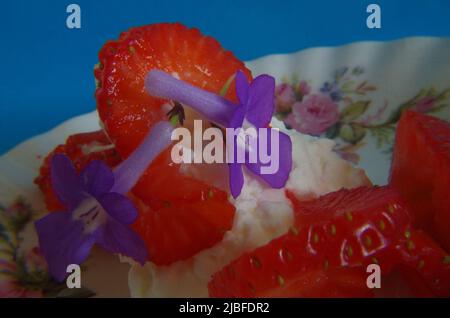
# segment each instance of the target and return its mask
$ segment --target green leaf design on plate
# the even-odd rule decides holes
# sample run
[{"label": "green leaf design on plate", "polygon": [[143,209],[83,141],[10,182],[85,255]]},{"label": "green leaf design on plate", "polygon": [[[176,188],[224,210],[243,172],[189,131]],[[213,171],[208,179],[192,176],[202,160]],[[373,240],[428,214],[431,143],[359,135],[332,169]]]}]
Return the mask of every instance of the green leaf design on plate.
[{"label": "green leaf design on plate", "polygon": [[341,120],[346,123],[348,123],[365,113],[368,108],[370,104],[370,101],[357,101],[347,106],[342,110],[341,115]]},{"label": "green leaf design on plate", "polygon": [[358,124],[346,124],[342,125],[339,131],[339,135],[341,139],[345,141],[350,143],[355,144],[361,140],[362,139],[363,139],[366,133],[366,128]]},{"label": "green leaf design on plate", "polygon": [[395,131],[395,126],[394,124],[390,124],[388,125],[382,125],[370,127],[369,128],[371,135],[375,138],[376,142],[377,148],[380,148],[386,145],[390,146],[392,150],[394,141]]},{"label": "green leaf design on plate", "polygon": [[351,80],[346,82],[341,86],[341,90],[345,92],[347,92],[351,91],[353,86],[355,82]]}]

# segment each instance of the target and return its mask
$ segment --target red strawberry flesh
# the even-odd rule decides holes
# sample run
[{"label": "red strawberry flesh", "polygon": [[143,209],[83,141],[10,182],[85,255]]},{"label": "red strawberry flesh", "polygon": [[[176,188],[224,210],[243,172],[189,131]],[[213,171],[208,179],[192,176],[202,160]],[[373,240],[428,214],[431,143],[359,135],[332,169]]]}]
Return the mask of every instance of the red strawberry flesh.
[{"label": "red strawberry flesh", "polygon": [[414,217],[414,226],[424,230],[433,237],[449,252],[450,248],[450,123],[431,116],[412,111],[407,111],[402,115],[397,128],[395,145],[390,178],[390,183],[401,193]]}]

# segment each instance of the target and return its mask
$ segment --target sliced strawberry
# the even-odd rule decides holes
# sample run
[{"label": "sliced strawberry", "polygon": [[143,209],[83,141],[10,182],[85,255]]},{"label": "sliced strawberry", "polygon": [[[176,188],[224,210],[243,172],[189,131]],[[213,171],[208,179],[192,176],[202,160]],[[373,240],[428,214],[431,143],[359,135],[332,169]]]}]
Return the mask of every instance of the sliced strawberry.
[{"label": "sliced strawberry", "polygon": [[433,296],[450,297],[450,256],[429,237],[423,232],[415,230],[406,230],[404,239],[398,244],[396,248],[400,256],[399,267],[402,274],[416,296],[427,297]]},{"label": "sliced strawberry", "polygon": [[235,208],[228,200],[228,193],[213,186],[183,173],[179,164],[173,164],[170,154],[171,147],[157,157],[133,190],[133,194],[140,199],[140,215],[133,227],[146,243],[151,261],[159,265],[167,265],[175,261],[185,259],[204,249],[212,246],[223,238],[224,233],[230,229],[233,223]]},{"label": "sliced strawberry", "polygon": [[310,297],[317,298],[334,297],[372,297],[374,292],[366,287],[366,278],[367,274],[362,270],[362,266],[357,268],[333,268],[326,270],[322,269],[303,272],[296,276],[293,276],[288,282],[284,282],[280,276],[270,278],[273,280],[278,280],[277,284],[266,291],[257,293],[253,285],[249,282],[247,287],[237,291],[230,289],[230,282],[237,279],[232,272],[222,272],[215,275],[213,282],[209,284],[209,293],[211,297],[244,297],[248,298],[255,297],[268,297],[272,298],[285,297],[299,297],[303,298]]},{"label": "sliced strawberry", "polygon": [[418,112],[408,111],[402,115],[397,128],[394,152],[391,170],[390,183],[401,193],[414,217],[414,226],[424,230],[437,240],[449,253],[450,249],[450,197],[449,193],[450,185],[450,123]]},{"label": "sliced strawberry", "polygon": [[[392,253],[388,248],[399,240],[410,223],[410,217],[402,199],[394,189],[387,187],[361,187],[350,190],[344,189],[323,196],[316,200],[301,202],[290,192],[286,192],[294,207],[296,227],[300,230],[307,229],[310,242],[310,247],[328,257],[329,264],[333,266],[356,266],[366,263],[378,262],[386,272],[395,264]],[[379,259],[374,255],[383,256]]]},{"label": "sliced strawberry", "polygon": [[[98,87],[96,91],[97,107],[101,119],[109,136],[115,144],[119,153],[125,157],[140,143],[151,125],[165,116],[165,111],[160,108],[164,101],[153,97],[146,93],[144,86],[144,80],[147,73],[152,69],[160,69],[201,88],[218,93],[230,77],[240,69],[250,78],[250,72],[241,61],[234,57],[232,53],[223,49],[217,41],[200,33],[198,29],[190,29],[178,23],[162,23],[133,28],[121,34],[118,40],[107,42],[100,52],[99,57],[100,64],[94,73],[98,82]],[[236,101],[234,85],[230,85],[226,98]],[[186,122],[189,123],[189,115]]]},{"label": "sliced strawberry", "polygon": [[293,282],[285,288],[280,288],[274,293],[272,293],[266,296],[273,297],[309,297],[320,298],[353,297],[351,298],[373,297],[373,290],[367,288],[366,282],[367,274],[362,267],[357,267],[353,268],[331,268],[327,270],[314,270],[303,275],[298,278],[294,278]]},{"label": "sliced strawberry", "polygon": [[[148,95],[144,88],[144,78],[150,69],[160,69],[201,88],[218,93],[230,77],[240,69],[250,78],[250,71],[229,52],[224,50],[217,41],[203,35],[196,29],[189,29],[177,23],[173,24],[158,24],[134,28],[121,34],[118,40],[107,42],[99,53],[99,63],[94,72],[98,86],[96,92],[97,108],[107,134],[122,158],[126,158],[138,145],[154,123],[165,118],[167,110],[161,107],[167,102]],[[181,172],[179,165],[174,165],[169,156],[171,149],[168,149],[149,167],[133,190],[133,196],[139,208],[139,218],[133,226],[146,242],[150,253],[151,260],[157,264],[166,264],[189,257],[203,249],[211,246],[221,240],[225,232],[231,228],[234,215],[234,207],[228,202],[227,193]],[[47,160],[37,181],[46,194],[48,204],[51,209],[61,208],[51,190]],[[68,157],[88,163],[92,158],[79,152]],[[84,141],[80,140],[72,146],[62,146],[54,151],[65,152],[74,146],[82,148]],[[234,85],[230,85],[226,98],[236,101]],[[194,114],[190,113],[187,110],[185,125],[190,126]],[[78,169],[84,165],[76,163]]]},{"label": "sliced strawberry", "polygon": [[[139,217],[133,225],[134,229],[146,243],[149,254],[149,259],[154,263],[158,265],[167,265],[179,260],[186,259],[204,249],[212,246],[222,239],[225,232],[231,228],[234,215],[234,207],[228,203],[226,195],[222,192],[219,192],[219,197],[212,195],[201,200],[192,202],[182,202],[172,201],[165,206],[155,210],[150,208],[146,209],[138,204],[140,213]],[[208,185],[203,184],[198,184],[198,192],[208,189]],[[211,191],[217,192],[210,187]]]},{"label": "sliced strawberry", "polygon": [[68,137],[65,144],[59,145],[51,152],[47,156],[44,160],[43,164],[40,169],[40,174],[34,181],[40,188],[44,195],[46,206],[49,211],[57,211],[65,209],[55,194],[52,189],[50,174],[50,161],[52,156],[56,153],[62,153],[67,155],[73,162],[75,167],[79,171],[85,167],[91,160],[101,160],[111,167],[115,166],[120,162],[120,158],[115,150],[114,146],[103,131],[98,131],[94,132],[76,134]]},{"label": "sliced strawberry", "polygon": [[383,272],[389,272],[397,261],[395,252],[391,249],[399,240],[409,224],[409,216],[400,197],[395,190],[385,187],[370,188],[362,187],[351,190],[342,190],[328,194],[312,201],[301,202],[291,193],[287,191],[287,195],[294,207],[295,222],[290,232],[251,252],[245,254],[214,275],[209,285],[210,295],[216,297],[305,296],[367,296],[373,294],[365,287],[367,275],[362,275],[366,264],[378,262]]},{"label": "sliced strawberry", "polygon": [[[145,91],[144,80],[147,73],[153,69],[162,70],[201,88],[218,93],[232,75],[241,70],[251,79],[250,71],[231,53],[224,50],[215,39],[203,35],[196,29],[189,29],[179,23],[163,23],[134,28],[121,34],[118,40],[106,43],[99,53],[99,64],[94,73],[98,83],[96,94],[98,112],[108,135],[114,143],[118,152],[125,158],[134,150],[155,122],[166,118],[167,109],[163,109],[167,101],[152,97]],[[227,201],[227,193],[181,172],[179,165],[174,165],[170,157],[170,148],[149,167],[132,191],[141,208],[135,228],[147,243],[152,261],[158,264],[166,264],[180,259],[184,259],[203,249],[211,246],[221,240],[225,231],[231,228],[234,215],[234,207]],[[185,126],[190,126],[195,115],[186,108]],[[235,102],[237,100],[233,83],[225,97]]]},{"label": "sliced strawberry", "polygon": [[[139,211],[139,216],[133,227],[146,243],[151,261],[159,265],[166,265],[178,260],[185,259],[204,249],[212,246],[222,239],[223,235],[231,228],[234,217],[235,208],[228,200],[228,194],[212,186],[181,173],[179,165],[170,164],[170,147],[158,157],[147,171],[148,177],[141,180],[134,191],[138,194],[144,189],[143,202],[134,195],[134,199]],[[102,131],[73,135],[68,138],[66,144],[57,146],[45,159],[38,176],[35,181],[39,186],[44,195],[46,204],[49,211],[60,211],[64,208],[52,189],[50,174],[50,159],[56,153],[64,153],[71,158],[77,170],[81,171],[91,160],[102,160],[111,167],[118,165],[120,160],[113,146]],[[146,195],[151,192],[151,196]]]},{"label": "sliced strawberry", "polygon": [[169,148],[158,156],[133,189],[134,194],[153,209],[158,209],[165,206],[169,203],[191,203],[203,200],[213,195],[211,191],[214,191],[217,197],[219,191],[221,197],[227,198],[226,193],[207,185],[203,182],[187,175],[180,170],[181,165],[173,163],[171,156],[171,148]]}]

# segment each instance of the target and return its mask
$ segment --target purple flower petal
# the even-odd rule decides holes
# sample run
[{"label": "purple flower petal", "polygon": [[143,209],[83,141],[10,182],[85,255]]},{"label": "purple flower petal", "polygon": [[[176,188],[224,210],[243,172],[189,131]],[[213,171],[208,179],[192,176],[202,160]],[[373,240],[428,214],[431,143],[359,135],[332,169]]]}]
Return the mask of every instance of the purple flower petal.
[{"label": "purple flower petal", "polygon": [[145,79],[145,90],[151,95],[165,99],[170,99],[175,100],[183,104],[188,105],[205,116],[205,117],[219,125],[226,126],[229,121],[233,111],[236,105],[219,95],[201,89],[186,82],[184,82],[175,78],[171,75],[159,70],[154,69],[154,70],[149,71]]},{"label": "purple flower petal", "polygon": [[242,71],[239,70],[236,74],[236,76],[235,81],[236,81],[235,85],[236,89],[236,93],[240,102],[242,106],[246,107],[248,99],[249,89],[249,83],[245,75]]},{"label": "purple flower petal", "polygon": [[70,159],[66,155],[60,154],[55,154],[51,160],[51,179],[52,187],[59,199],[69,210],[77,206],[82,199],[84,198],[82,186],[78,175]]},{"label": "purple flower petal", "polygon": [[113,219],[109,219],[102,228],[97,241],[99,245],[109,252],[121,254],[132,258],[143,265],[148,258],[148,252],[145,244],[139,236],[132,230],[128,227]]},{"label": "purple flower petal", "polygon": [[237,198],[240,194],[243,186],[244,180],[244,178],[242,170],[242,164],[238,163],[230,163],[229,166],[229,175],[230,187],[231,193],[234,198]]},{"label": "purple flower petal", "polygon": [[138,213],[135,207],[131,201],[125,196],[121,194],[112,192],[104,194],[97,198],[97,199],[105,211],[112,217],[118,221],[125,224],[130,224],[134,222],[137,217]]},{"label": "purple flower petal", "polygon": [[[279,164],[278,169],[275,173],[271,174],[261,174],[261,168],[265,166],[269,166],[271,164],[263,164],[259,161],[256,163],[251,163],[247,162],[246,167],[255,174],[261,177],[265,181],[273,188],[283,188],[288,180],[290,172],[292,168],[292,142],[289,136],[283,133],[284,132],[279,132]],[[268,152],[266,152],[270,154],[272,150],[270,144],[271,146],[271,135],[270,130],[267,134],[268,139]],[[272,159],[273,158],[274,154],[271,154]]]},{"label": "purple flower petal", "polygon": [[275,108],[275,100],[274,96],[275,88],[275,81],[273,77],[266,75],[260,75],[254,79],[250,85],[249,94],[248,92],[247,110],[246,119],[256,127],[266,127],[270,121]]},{"label": "purple flower petal", "polygon": [[115,183],[111,191],[124,194],[128,193],[137,182],[153,160],[165,149],[172,143],[171,136],[174,127],[168,122],[162,121],[154,125],[152,129],[148,133],[141,144],[134,151],[128,158],[115,168],[114,173],[114,177]]},{"label": "purple flower petal", "polygon": [[[215,123],[227,128],[248,128],[248,123],[256,128],[266,128],[269,124],[275,108],[274,96],[275,92],[275,81],[273,77],[266,75],[259,76],[250,83],[243,72],[237,71],[235,79],[235,87],[240,104],[236,106],[220,96],[200,89],[187,83],[181,81],[166,73],[156,70],[151,70],[147,75],[145,81],[146,91],[155,96],[176,100],[193,108]],[[292,166],[292,145],[289,136],[280,133],[280,155],[278,169],[272,173],[263,175],[260,168],[266,168],[261,162],[254,164],[248,164],[249,169],[259,175],[274,187],[283,187],[287,180]],[[243,186],[243,179],[242,164],[237,162],[236,158],[238,146],[235,135],[227,138],[227,148],[233,140],[234,160],[229,165],[230,186],[232,195],[236,198],[240,193]],[[246,140],[241,140],[241,147],[250,148],[242,144]],[[122,193],[124,191],[116,191],[116,185],[112,191]],[[229,147],[226,154],[229,155]]]},{"label": "purple flower petal", "polygon": [[80,177],[84,190],[91,194],[92,196],[97,197],[109,191],[112,187],[114,183],[114,177],[113,173],[109,167],[100,160],[93,161],[81,172]]},{"label": "purple flower petal", "polygon": [[242,106],[238,106],[240,107],[237,107],[231,119],[229,125],[228,123],[228,128],[237,128],[242,127],[246,112],[244,107]]},{"label": "purple flower petal", "polygon": [[95,235],[83,233],[83,222],[74,220],[71,213],[65,212],[54,212],[35,222],[36,229],[39,237],[40,248],[48,264],[50,274],[59,281],[63,281],[67,275],[66,271],[69,264],[81,264],[87,257],[91,249],[95,242]]}]

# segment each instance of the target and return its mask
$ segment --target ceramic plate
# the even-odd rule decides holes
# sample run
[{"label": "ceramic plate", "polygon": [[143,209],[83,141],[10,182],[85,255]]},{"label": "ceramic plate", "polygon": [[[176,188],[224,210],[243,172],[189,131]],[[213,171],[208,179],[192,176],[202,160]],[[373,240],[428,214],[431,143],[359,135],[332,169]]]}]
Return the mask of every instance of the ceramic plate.
[{"label": "ceramic plate", "polygon": [[[387,42],[360,42],[334,48],[313,48],[290,54],[271,55],[246,63],[255,75],[266,73],[275,77],[277,81],[277,117],[283,120],[288,128],[337,140],[336,151],[344,158],[365,169],[374,184],[383,184],[387,182],[396,123],[402,109],[411,108],[450,120],[450,39],[419,37]],[[67,289],[64,284],[57,284],[49,278],[44,262],[36,246],[37,241],[32,222],[45,212],[44,202],[32,180],[37,176],[43,157],[58,144],[63,142],[71,134],[99,129],[98,118],[95,111],[69,120],[50,131],[24,142],[0,158],[0,296],[25,297],[54,296],[66,297],[75,296],[128,296],[127,277],[128,265],[120,263],[115,256],[96,250],[85,264],[82,275],[83,289]],[[309,116],[297,116],[301,108],[313,110]]]}]

